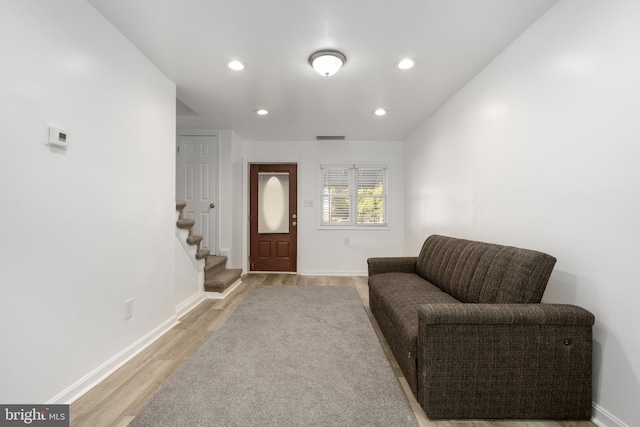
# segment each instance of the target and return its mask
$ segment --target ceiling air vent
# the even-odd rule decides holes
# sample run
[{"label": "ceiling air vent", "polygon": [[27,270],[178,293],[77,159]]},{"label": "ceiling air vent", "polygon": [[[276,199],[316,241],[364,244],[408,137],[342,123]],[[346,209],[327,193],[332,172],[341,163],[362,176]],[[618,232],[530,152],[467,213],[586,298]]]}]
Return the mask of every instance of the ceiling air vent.
[{"label": "ceiling air vent", "polygon": [[320,136],[316,136],[316,140],[322,141],[331,140],[345,140],[345,136],[336,136],[318,135]]}]

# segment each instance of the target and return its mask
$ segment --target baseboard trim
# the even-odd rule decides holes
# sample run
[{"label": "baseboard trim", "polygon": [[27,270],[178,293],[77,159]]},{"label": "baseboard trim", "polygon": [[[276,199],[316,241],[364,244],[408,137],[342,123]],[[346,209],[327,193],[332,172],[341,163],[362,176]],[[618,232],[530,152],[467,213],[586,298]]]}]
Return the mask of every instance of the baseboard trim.
[{"label": "baseboard trim", "polygon": [[592,420],[597,426],[602,427],[630,427],[630,426],[594,402],[593,403],[593,415]]},{"label": "baseboard trim", "polygon": [[222,293],[216,292],[205,292],[205,295],[207,299],[216,299],[221,300],[225,298],[242,283],[242,279],[239,279],[235,282],[228,288]]},{"label": "baseboard trim", "polygon": [[176,306],[176,315],[177,319],[181,319],[184,316],[194,308],[201,302],[205,299],[205,291],[200,291],[195,294]]},{"label": "baseboard trim", "polygon": [[338,271],[333,271],[311,270],[304,271],[300,271],[296,274],[304,276],[368,276],[368,271],[352,271],[348,272]]},{"label": "baseboard trim", "polygon": [[179,323],[176,316],[173,316],[138,340],[85,376],[60,393],[49,400],[46,404],[70,404],[82,396],[146,348],[172,328]]}]

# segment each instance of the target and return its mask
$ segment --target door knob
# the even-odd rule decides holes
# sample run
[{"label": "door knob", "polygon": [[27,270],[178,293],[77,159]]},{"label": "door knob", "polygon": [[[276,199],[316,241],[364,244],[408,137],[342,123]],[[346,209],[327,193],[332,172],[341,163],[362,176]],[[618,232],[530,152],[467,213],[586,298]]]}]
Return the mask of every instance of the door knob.
[{"label": "door knob", "polygon": [[208,206],[212,209],[215,208],[215,204],[213,203],[212,203]]},{"label": "door knob", "polygon": [[297,222],[294,221],[292,224],[292,226],[295,226],[293,227],[297,226]]}]

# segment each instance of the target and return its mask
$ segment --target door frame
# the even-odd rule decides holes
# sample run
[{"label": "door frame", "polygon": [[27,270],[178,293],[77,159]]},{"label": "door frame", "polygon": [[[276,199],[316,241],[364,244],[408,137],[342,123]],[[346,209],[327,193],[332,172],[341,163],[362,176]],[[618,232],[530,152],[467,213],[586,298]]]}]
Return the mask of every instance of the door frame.
[{"label": "door frame", "polygon": [[[208,137],[206,136],[216,137],[216,169],[215,173],[217,180],[214,203],[216,207],[215,228],[215,240],[210,248],[212,255],[216,254],[220,254],[220,242],[221,216],[219,208],[220,204],[221,186],[221,148],[222,144],[220,132],[209,130],[181,129],[177,129],[176,134],[176,146],[175,169],[174,173],[175,177],[175,185],[177,185],[177,177],[178,169],[177,165],[178,159],[177,148],[179,144],[179,138],[185,136]],[[177,198],[177,194],[174,194],[174,198]]]},{"label": "door frame", "polygon": [[[298,182],[297,175],[297,164],[287,163],[270,164],[260,163],[251,163],[250,168],[250,219],[249,223],[250,231],[250,272],[270,272],[297,273],[297,194],[297,186]],[[289,208],[285,220],[288,225],[288,232],[284,234],[276,233],[268,233],[262,236],[259,232],[259,223],[260,177],[261,173],[274,173],[281,174],[286,173],[289,178],[288,190],[286,197]],[[270,248],[268,258],[260,258],[260,245],[268,242]],[[286,258],[280,257],[278,245],[286,241]]]},{"label": "door frame", "polygon": [[[250,190],[249,186],[250,168],[251,164],[296,164],[298,169],[297,178],[298,183],[296,196],[298,203],[298,225],[301,219],[300,214],[300,164],[299,159],[295,158],[251,157],[247,158],[243,158],[242,193],[242,247],[242,264],[243,274],[251,273],[249,262],[250,252],[250,210]],[[298,226],[296,252],[296,269],[299,275],[300,245],[301,232]]]}]

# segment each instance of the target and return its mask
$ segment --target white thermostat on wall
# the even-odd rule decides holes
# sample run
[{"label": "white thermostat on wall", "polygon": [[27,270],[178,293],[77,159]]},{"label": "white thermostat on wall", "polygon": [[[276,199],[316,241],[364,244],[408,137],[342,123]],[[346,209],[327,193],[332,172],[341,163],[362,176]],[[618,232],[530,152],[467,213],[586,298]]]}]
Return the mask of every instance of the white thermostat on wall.
[{"label": "white thermostat on wall", "polygon": [[67,149],[69,143],[68,132],[65,130],[58,127],[53,126],[49,125],[49,140],[44,144],[55,147]]}]

